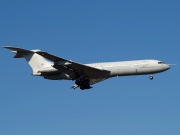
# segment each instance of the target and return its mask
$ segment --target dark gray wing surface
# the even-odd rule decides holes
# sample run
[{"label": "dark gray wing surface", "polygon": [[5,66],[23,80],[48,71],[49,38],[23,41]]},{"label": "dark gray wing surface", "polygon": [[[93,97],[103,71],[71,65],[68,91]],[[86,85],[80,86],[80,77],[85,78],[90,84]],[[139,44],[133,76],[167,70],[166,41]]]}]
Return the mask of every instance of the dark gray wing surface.
[{"label": "dark gray wing surface", "polygon": [[103,75],[109,71],[107,71],[103,70],[92,67],[78,63],[73,61],[58,57],[54,55],[50,54],[46,52],[35,52],[38,54],[54,62],[54,66],[58,67],[59,65],[59,67],[64,66],[68,68],[72,69],[72,71],[77,72],[80,74],[85,75],[87,77],[93,77],[97,76],[98,77],[99,75]]}]

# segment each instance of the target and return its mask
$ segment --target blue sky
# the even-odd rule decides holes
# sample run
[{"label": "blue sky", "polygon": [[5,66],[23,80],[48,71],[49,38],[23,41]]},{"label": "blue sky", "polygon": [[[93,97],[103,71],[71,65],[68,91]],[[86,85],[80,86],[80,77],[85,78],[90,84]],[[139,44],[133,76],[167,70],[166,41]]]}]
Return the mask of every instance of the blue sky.
[{"label": "blue sky", "polygon": [[[0,134],[3,135],[71,135],[97,135],[101,134],[106,135],[112,134],[117,135],[158,135],[160,134],[167,135],[171,134],[176,135],[180,135],[180,103],[179,66],[174,66],[168,71],[161,74],[154,75],[154,80],[150,81],[148,76],[120,77],[107,80],[98,84],[94,85],[93,89],[85,91],[70,89],[73,81],[49,81],[39,77],[35,77],[31,76],[32,70],[24,59],[13,59],[13,54],[8,50],[1,48],[0,51],[1,71],[0,102]],[[107,1],[105,0],[70,0],[66,1],[50,0],[34,0],[29,1],[19,0],[0,0],[0,46],[6,45],[20,47],[28,49],[40,49],[56,55],[82,63],[104,62],[113,61],[144,59],[156,59],[164,61],[167,63],[180,63],[180,20],[179,16],[180,10],[180,2],[177,0],[153,0],[149,1],[137,0],[120,0]]]}]

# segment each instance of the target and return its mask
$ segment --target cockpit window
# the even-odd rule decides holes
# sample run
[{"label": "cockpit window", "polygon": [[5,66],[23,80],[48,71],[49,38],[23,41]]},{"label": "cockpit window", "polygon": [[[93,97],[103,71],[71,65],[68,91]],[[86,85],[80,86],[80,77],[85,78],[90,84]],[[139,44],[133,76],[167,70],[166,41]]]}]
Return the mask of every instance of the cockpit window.
[{"label": "cockpit window", "polygon": [[166,64],[163,62],[158,62],[158,64]]}]

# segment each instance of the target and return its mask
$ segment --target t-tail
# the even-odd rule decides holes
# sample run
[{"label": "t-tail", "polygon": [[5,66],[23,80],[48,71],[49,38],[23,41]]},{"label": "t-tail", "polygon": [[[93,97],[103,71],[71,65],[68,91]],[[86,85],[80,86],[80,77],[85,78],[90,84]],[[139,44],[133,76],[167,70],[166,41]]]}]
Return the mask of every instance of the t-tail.
[{"label": "t-tail", "polygon": [[31,67],[33,71],[33,75],[40,75],[41,73],[41,71],[43,71],[47,69],[49,68],[47,67],[50,67],[52,63],[46,60],[45,58],[35,52],[39,52],[41,50],[27,50],[20,48],[19,48],[8,46],[3,47],[11,50],[12,50],[13,54],[14,52],[15,54],[14,58],[25,58],[28,63]]}]

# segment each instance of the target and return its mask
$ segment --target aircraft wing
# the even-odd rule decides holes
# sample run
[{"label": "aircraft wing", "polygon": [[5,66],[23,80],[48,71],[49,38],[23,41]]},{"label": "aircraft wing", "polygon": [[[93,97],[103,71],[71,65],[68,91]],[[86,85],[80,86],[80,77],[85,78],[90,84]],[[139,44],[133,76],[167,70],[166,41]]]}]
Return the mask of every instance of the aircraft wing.
[{"label": "aircraft wing", "polygon": [[56,55],[48,54],[50,53],[39,51],[41,52],[35,52],[38,54],[54,62],[54,67],[61,67],[63,66],[75,72],[77,72],[81,75],[83,75],[87,77],[94,77],[108,73],[110,71],[103,70],[89,66],[82,64],[69,60],[55,56]]}]

